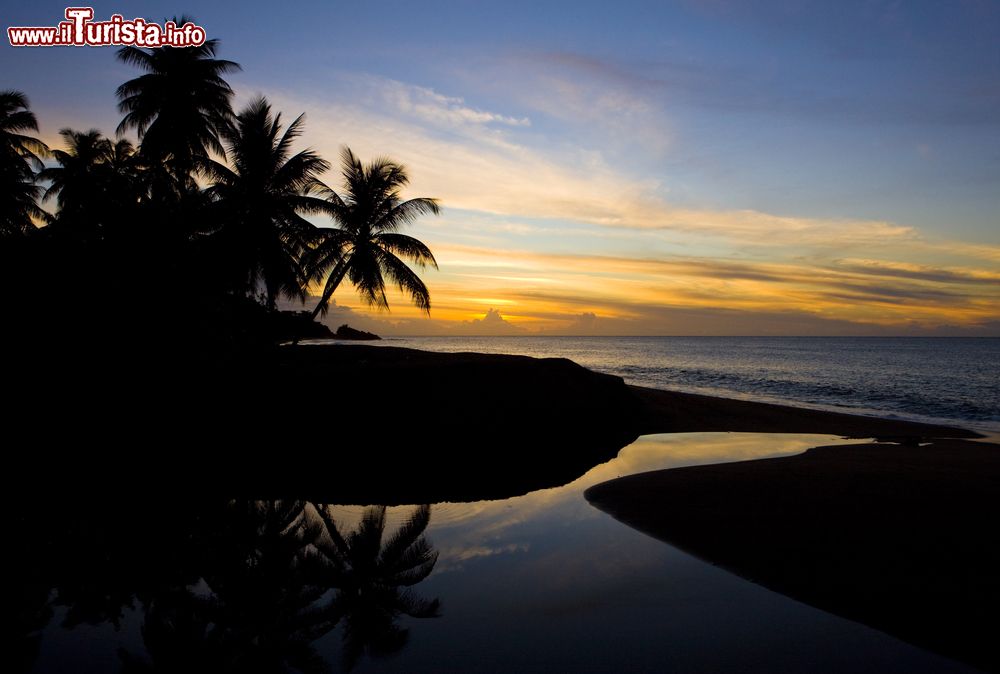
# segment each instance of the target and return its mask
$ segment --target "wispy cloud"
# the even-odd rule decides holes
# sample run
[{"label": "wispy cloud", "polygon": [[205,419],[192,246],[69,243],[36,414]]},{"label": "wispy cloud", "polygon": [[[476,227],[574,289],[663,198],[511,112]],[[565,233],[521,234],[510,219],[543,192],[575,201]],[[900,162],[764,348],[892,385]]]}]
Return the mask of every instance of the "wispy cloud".
[{"label": "wispy cloud", "polygon": [[[292,110],[308,109],[312,144],[324,153],[334,157],[340,144],[348,142],[363,155],[390,153],[411,168],[414,192],[439,197],[449,207],[507,216],[587,223],[616,228],[666,230],[696,237],[721,238],[745,246],[766,247],[776,243],[843,248],[892,246],[900,240],[918,238],[911,227],[884,221],[804,218],[775,215],[752,210],[711,210],[674,207],[663,197],[660,182],[647,176],[633,176],[582,150],[573,148],[561,154],[543,153],[515,139],[500,137],[490,129],[465,130],[467,113],[449,113],[445,107],[416,117],[391,115],[381,106],[370,107],[338,101],[333,103],[281,98],[282,107]],[[457,137],[440,137],[439,124],[450,117],[465,133]],[[369,82],[379,95],[400,90],[398,83],[375,79]],[[484,112],[485,117],[504,117]]]},{"label": "wispy cloud", "polygon": [[514,127],[527,127],[532,124],[527,117],[517,117],[504,115],[467,106],[462,97],[443,95],[430,88],[411,85],[394,80],[381,78],[367,78],[371,85],[391,108],[403,115],[412,117],[436,125],[448,127],[470,124],[483,125],[496,124]]},{"label": "wispy cloud", "polygon": [[[397,296],[392,316],[365,314],[346,291],[339,292],[342,312],[354,307],[352,319],[373,321],[365,328],[400,333],[465,333],[612,329],[635,334],[678,331],[676,315],[687,314],[694,333],[727,323],[720,316],[783,316],[784,324],[841,330],[840,322],[860,329],[928,329],[943,325],[976,326],[996,320],[999,247],[930,238],[913,226],[884,220],[790,216],[753,210],[679,207],[669,201],[669,188],[652,176],[615,165],[590,149],[568,145],[554,151],[537,139],[542,130],[515,113],[479,109],[454,92],[441,92],[382,78],[350,76],[351,94],[321,101],[276,95],[279,106],[291,113],[308,110],[311,145],[331,157],[346,141],[362,156],[389,154],[409,167],[413,194],[440,197],[448,211],[444,219],[417,225],[413,232],[431,244],[442,270],[427,276],[434,300],[434,320],[422,319]],[[614,232],[628,235],[616,240],[600,238]],[[729,321],[746,329],[746,321]]]},{"label": "wispy cloud", "polygon": [[[428,279],[435,296],[434,320],[422,319],[397,296],[392,315],[363,315],[384,323],[374,328],[396,334],[515,334],[519,331],[577,334],[779,334],[785,329],[806,334],[880,334],[934,330],[948,325],[957,330],[973,330],[997,321],[1000,292],[992,271],[972,268],[961,271],[923,266],[892,265],[861,260],[840,261],[821,266],[798,262],[756,262],[673,256],[664,259],[541,253],[519,250],[440,245],[436,249],[442,272]],[[344,292],[342,301],[353,302],[349,291]]]}]

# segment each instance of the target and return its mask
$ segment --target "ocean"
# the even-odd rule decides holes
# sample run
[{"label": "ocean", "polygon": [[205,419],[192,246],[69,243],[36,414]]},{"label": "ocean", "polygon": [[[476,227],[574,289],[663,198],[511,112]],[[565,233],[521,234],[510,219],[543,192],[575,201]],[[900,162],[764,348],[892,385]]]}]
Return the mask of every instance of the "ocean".
[{"label": "ocean", "polygon": [[1000,338],[812,337],[392,337],[382,340],[383,345],[452,352],[464,351],[567,358],[589,368],[623,377],[627,383],[658,388],[907,419],[952,423],[993,434],[1000,432]]}]

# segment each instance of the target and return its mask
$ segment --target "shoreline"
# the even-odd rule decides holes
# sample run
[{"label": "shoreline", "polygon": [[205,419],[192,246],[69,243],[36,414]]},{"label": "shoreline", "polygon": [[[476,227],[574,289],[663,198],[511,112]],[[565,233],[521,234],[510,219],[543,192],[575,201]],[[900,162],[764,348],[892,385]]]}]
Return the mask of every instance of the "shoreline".
[{"label": "shoreline", "polygon": [[[889,421],[955,428],[972,431],[979,437],[988,437],[1000,442],[1000,419],[968,419],[958,416],[948,417],[896,409],[882,409],[859,403],[855,399],[846,405],[841,402],[826,400],[804,400],[751,390],[725,389],[716,387],[688,386],[678,382],[658,382],[638,381],[629,375],[611,368],[596,369],[591,365],[580,365],[595,372],[622,378],[628,387],[715,399],[754,403]],[[387,336],[381,342],[382,348],[396,348],[451,355],[473,353],[489,356],[524,356],[538,359],[547,357],[568,359],[574,362],[572,354],[552,356],[533,355],[511,350],[478,351],[474,348],[462,350],[438,348],[426,343],[429,339],[446,343],[451,340],[466,342],[471,338],[463,336]],[[849,339],[905,340],[922,339],[991,340],[995,337],[956,337],[952,338],[930,337],[853,337]],[[313,347],[352,346],[352,343],[329,339],[301,341],[299,345]],[[505,336],[501,339],[562,340],[564,336]],[[793,339],[838,340],[844,338],[807,336]],[[650,337],[624,337],[623,340],[646,340]],[[602,337],[572,337],[576,339],[607,339]],[[732,339],[726,336],[717,339]]]},{"label": "shoreline", "polygon": [[914,438],[959,438],[972,439],[988,437],[981,432],[959,426],[907,419],[873,416],[806,407],[652,388],[633,385],[627,385],[640,400],[640,435],[657,433],[726,431],[730,432],[809,433],[840,435],[850,438],[877,438],[881,437]]},{"label": "shoreline", "polygon": [[[598,464],[608,461],[640,435],[668,432],[737,432],[810,433],[858,438],[897,439],[914,444],[933,437],[980,438],[980,434],[967,429],[895,419],[885,419],[630,386],[620,377],[593,371],[567,359],[461,352],[443,353],[380,345],[353,344],[349,347],[307,345],[279,349],[275,368],[285,380],[299,380],[302,372],[326,371],[342,385],[334,395],[339,412],[365,429],[378,428],[377,439],[347,435],[350,442],[381,451],[354,453],[342,462],[350,475],[380,475],[378,488],[353,478],[328,481],[328,487],[359,502],[366,494],[374,500],[396,503],[473,500],[503,498],[568,483]],[[404,409],[395,412],[390,426],[373,417],[363,401],[377,398],[382,391],[410,387],[420,392]],[[428,438],[414,437],[413,427],[429,430]],[[451,477],[455,465],[461,466],[459,481]],[[400,453],[396,446],[414,450]]]},{"label": "shoreline", "polygon": [[590,503],[621,522],[756,583],[797,600],[881,630],[916,645],[991,671],[1000,671],[1000,658],[992,642],[999,626],[994,609],[1000,599],[1000,537],[995,528],[1000,518],[1000,444],[948,438],[916,446],[882,443],[817,447],[793,456],[669,469],[636,474],[594,485],[584,493]]},{"label": "shoreline", "polygon": [[[26,393],[9,416],[13,427],[52,446],[74,448],[89,440],[102,449],[96,454],[66,451],[53,466],[42,452],[27,456],[29,475],[51,487],[86,493],[88,483],[140,490],[149,488],[145,438],[152,436],[169,451],[153,453],[156,473],[182,488],[256,496],[310,495],[328,501],[415,503],[503,498],[568,483],[598,464],[609,460],[640,435],[659,432],[732,431],[811,433],[871,438],[981,437],[972,431],[947,426],[877,418],[628,386],[621,377],[594,372],[567,359],[473,353],[443,353],[380,345],[304,345],[230,352],[178,347],[150,359],[148,349],[115,344],[102,358],[72,352],[58,353],[43,369],[12,377],[12,388]],[[61,381],[60,396],[49,408],[31,404],[49,394],[49,380]],[[245,447],[274,447],[265,462],[246,461]],[[268,394],[289,402],[281,414],[265,413]],[[100,380],[108,394],[94,397],[89,382]]]},{"label": "shoreline", "polygon": [[[569,363],[596,376],[620,381],[637,400],[636,411],[639,416],[635,430],[638,435],[678,432],[747,432],[808,433],[842,435],[852,438],[901,437],[948,437],[974,439],[988,437],[981,431],[967,428],[958,420],[926,420],[874,415],[858,412],[833,410],[805,405],[794,401],[774,402],[629,384],[618,375],[596,371],[562,357],[543,358],[514,354],[487,353],[467,351],[437,351],[394,346],[388,343],[373,345],[355,342],[334,343],[325,339],[322,343],[305,343],[291,348],[324,350],[348,347],[355,350],[376,349],[392,354],[383,361],[402,362],[413,368],[427,367],[473,361],[501,366],[505,363],[528,360],[538,363],[559,361]],[[373,363],[380,360],[374,352],[366,352],[363,359]]]}]

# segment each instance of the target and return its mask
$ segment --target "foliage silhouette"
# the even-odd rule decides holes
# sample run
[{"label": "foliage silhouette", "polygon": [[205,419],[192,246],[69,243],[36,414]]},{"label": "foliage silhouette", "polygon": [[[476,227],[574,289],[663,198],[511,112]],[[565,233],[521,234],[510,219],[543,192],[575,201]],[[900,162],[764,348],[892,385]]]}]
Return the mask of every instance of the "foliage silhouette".
[{"label": "foliage silhouette", "polygon": [[[135,128],[141,142],[141,152],[151,165],[164,166],[174,185],[160,183],[158,191],[162,193],[171,187],[175,194],[198,189],[190,173],[212,152],[226,156],[221,137],[231,126],[233,114],[231,106],[233,91],[222,75],[241,69],[235,62],[216,58],[218,40],[209,40],[199,47],[142,49],[134,46],[125,46],[116,53],[120,61],[143,70],[144,74],[126,82],[117,89],[120,110],[124,116],[118,128],[119,133]],[[177,22],[181,25],[190,19],[182,16]]]},{"label": "foliage silhouette", "polygon": [[46,213],[36,204],[42,190],[35,182],[35,172],[43,168],[42,159],[48,152],[47,146],[36,138],[25,133],[39,131],[36,118],[29,108],[29,102],[23,93],[11,90],[0,91],[0,239],[26,236],[36,229],[33,220],[45,221]]},{"label": "foliage silhouette", "polygon": [[333,612],[344,621],[342,657],[345,669],[351,670],[364,654],[383,656],[398,652],[406,645],[409,632],[395,622],[401,614],[416,618],[439,617],[440,601],[421,599],[408,589],[425,579],[433,570],[439,555],[423,535],[430,520],[431,507],[427,504],[418,507],[396,532],[385,540],[386,506],[375,506],[367,508],[357,529],[346,534],[341,533],[326,507],[319,507],[318,511],[325,525],[327,537],[318,541],[320,549],[333,564],[333,584],[339,589],[332,603]]},{"label": "foliage silhouette", "polygon": [[301,134],[304,115],[299,115],[281,134],[281,114],[273,114],[266,98],[258,97],[237,115],[234,126],[222,131],[232,168],[211,159],[205,162],[205,172],[215,184],[207,190],[219,206],[221,226],[216,242],[224,253],[218,256],[220,264],[233,265],[228,277],[240,282],[239,289],[249,294],[261,284],[265,290],[266,306],[273,310],[280,295],[304,300],[306,284],[300,262],[301,255],[309,241],[315,237],[316,228],[301,215],[329,211],[328,202],[314,195],[324,195],[330,192],[318,176],[329,168],[329,164],[310,149],[291,154],[291,143]]},{"label": "foliage silhouette", "polygon": [[[385,530],[384,508],[368,509],[358,529],[342,535],[326,507],[299,500],[262,501],[238,500],[223,504],[203,504],[197,511],[197,526],[188,533],[183,558],[174,562],[185,573],[156,587],[136,593],[141,602],[143,652],[123,648],[118,652],[126,672],[327,672],[329,665],[313,644],[341,624],[343,628],[343,664],[352,668],[363,654],[384,655],[397,652],[405,645],[408,632],[396,625],[397,616],[429,617],[438,614],[440,602],[419,599],[408,589],[431,574],[437,555],[423,535],[430,516],[430,506],[419,507],[407,522],[383,542]],[[136,541],[125,539],[118,546],[132,548]]]},{"label": "foliage silhouette", "polygon": [[363,301],[380,309],[389,309],[384,289],[386,279],[408,295],[418,307],[429,314],[431,305],[429,291],[423,282],[402,260],[408,260],[422,268],[428,265],[437,268],[436,260],[427,246],[415,238],[399,233],[400,228],[425,214],[438,214],[440,209],[436,199],[424,198],[401,199],[400,190],[410,181],[403,166],[384,158],[378,158],[366,166],[346,146],[342,152],[342,169],[346,190],[343,195],[331,194],[328,198],[337,227],[329,229],[322,229],[306,260],[307,273],[312,278],[325,284],[313,316],[327,312],[330,299],[345,277],[356,287]]},{"label": "foliage silhouette", "polygon": [[69,236],[99,239],[105,237],[112,223],[121,224],[123,213],[129,213],[137,207],[140,197],[140,177],[137,153],[129,140],[123,138],[114,143],[95,128],[85,133],[66,128],[59,131],[68,149],[55,149],[50,153],[58,165],[45,168],[38,175],[38,179],[50,183],[43,195],[43,200],[55,199],[59,209],[51,223],[52,231]]},{"label": "foliage silhouette", "polygon": [[[35,345],[55,372],[87,368],[72,352],[105,351],[110,362],[127,362],[122,345],[109,349],[122,332],[141,332],[162,342],[164,355],[180,366],[212,360],[233,348],[255,350],[317,332],[304,322],[294,322],[276,314],[280,298],[305,301],[315,283],[323,283],[323,295],[308,320],[327,310],[331,296],[345,278],[355,285],[366,303],[386,309],[385,283],[395,284],[429,313],[430,291],[408,264],[437,266],[428,246],[397,230],[422,214],[440,212],[436,199],[399,197],[408,180],[403,166],[382,158],[364,166],[346,147],[343,152],[344,197],[337,195],[320,180],[331,165],[313,150],[292,150],[304,127],[302,114],[283,129],[281,116],[260,96],[235,115],[230,104],[234,93],[224,76],[240,69],[237,63],[217,58],[218,42],[212,39],[200,47],[147,49],[131,46],[118,50],[117,58],[142,72],[116,89],[122,119],[117,133],[135,130],[141,143],[105,137],[99,130],[61,129],[64,146],[52,153],[53,162],[45,167],[46,145],[26,133],[39,130],[23,93],[0,92],[0,239],[0,281],[16,297],[10,309],[25,332],[11,340]],[[59,357],[47,349],[64,324],[89,326],[86,344],[70,344]],[[336,227],[316,228],[306,217],[323,214],[333,217]],[[48,225],[32,244],[22,244],[42,221]],[[52,203],[54,215],[42,210],[39,201]],[[59,275],[42,274],[44,269],[59,269]],[[29,298],[48,297],[47,306]],[[163,370],[181,372],[165,361]]]}]

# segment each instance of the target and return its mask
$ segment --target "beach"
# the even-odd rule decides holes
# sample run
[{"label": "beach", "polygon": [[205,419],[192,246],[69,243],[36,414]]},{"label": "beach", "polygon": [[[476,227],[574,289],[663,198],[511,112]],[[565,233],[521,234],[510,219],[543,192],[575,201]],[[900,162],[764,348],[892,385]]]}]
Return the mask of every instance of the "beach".
[{"label": "beach", "polygon": [[[454,485],[434,481],[441,465],[430,451],[422,462],[407,465],[408,486],[395,485],[393,502],[459,500],[472,493],[505,496],[568,482],[596,463],[612,459],[625,441],[647,434],[708,432],[809,433],[880,439],[878,443],[815,448],[800,456],[669,470],[626,477],[588,489],[587,499],[624,523],[668,541],[769,588],[977,666],[996,669],[998,662],[990,644],[997,623],[987,617],[999,596],[1000,538],[992,531],[1000,513],[995,495],[1000,487],[1000,446],[971,440],[980,434],[960,428],[629,386],[616,377],[592,373],[566,360],[479,354],[441,354],[394,348],[324,346],[321,358],[339,363],[355,391],[362,381],[377,381],[388,375],[428,382],[421,396],[426,409],[445,409],[462,421],[439,436],[439,461],[455,460],[451,447],[470,449],[462,440],[482,428],[504,428],[501,435],[479,434],[490,474],[471,469],[460,494]],[[320,360],[310,351],[290,351],[287,357]],[[508,461],[491,462],[500,451]]]},{"label": "beach", "polygon": [[[352,493],[358,502],[410,503],[501,498],[564,484],[611,458],[640,435],[652,433],[721,432],[816,433],[862,438],[978,437],[976,433],[959,428],[643,388],[626,385],[620,377],[593,372],[565,359],[470,353],[442,353],[383,346],[282,346],[267,371],[254,374],[268,377],[275,390],[301,390],[303,407],[315,417],[337,413],[336,436],[330,439],[345,449],[335,454],[336,470],[321,470],[322,482],[297,472],[285,475],[279,466],[267,474],[264,484],[251,474],[245,483],[274,487]],[[391,390],[412,392],[392,412],[390,425],[384,411],[370,403]],[[322,428],[305,428],[304,436],[319,439]],[[242,402],[233,409],[239,416],[246,407]],[[377,427],[379,435],[376,443],[370,433]],[[458,465],[461,479],[453,478]],[[227,428],[242,427],[234,421]]]},{"label": "beach", "polygon": [[1000,595],[1000,539],[995,528],[1000,514],[1000,445],[962,440],[936,440],[918,445],[884,443],[814,448],[798,456],[658,471],[625,477],[591,487],[585,496],[595,506],[623,522],[762,585],[822,609],[868,624],[919,645],[993,671],[1000,667],[994,642],[997,625],[995,607]]}]

